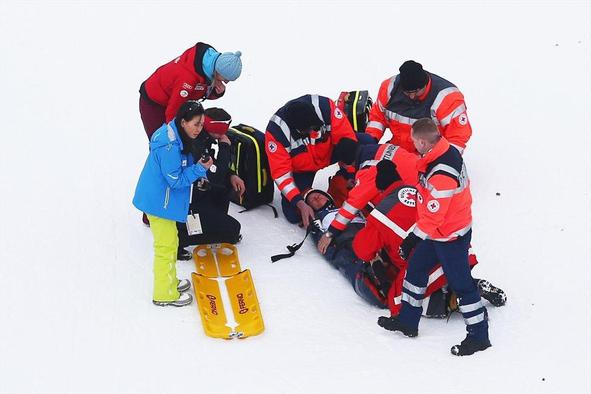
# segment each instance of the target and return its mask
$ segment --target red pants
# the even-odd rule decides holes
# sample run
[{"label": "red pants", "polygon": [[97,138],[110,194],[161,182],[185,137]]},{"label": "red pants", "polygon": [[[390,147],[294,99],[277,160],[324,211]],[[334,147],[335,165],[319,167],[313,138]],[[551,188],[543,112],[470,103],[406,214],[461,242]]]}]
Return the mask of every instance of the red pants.
[{"label": "red pants", "polygon": [[166,108],[147,99],[140,96],[139,105],[139,109],[141,117],[144,127],[146,133],[149,140],[153,133],[165,123],[165,110]]}]

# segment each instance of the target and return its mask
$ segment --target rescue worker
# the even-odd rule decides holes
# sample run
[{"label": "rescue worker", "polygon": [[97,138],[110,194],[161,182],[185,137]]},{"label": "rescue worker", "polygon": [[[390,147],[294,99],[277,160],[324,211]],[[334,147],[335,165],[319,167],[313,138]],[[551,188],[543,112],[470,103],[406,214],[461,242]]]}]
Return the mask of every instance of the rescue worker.
[{"label": "rescue worker", "polygon": [[407,184],[414,185],[418,182],[418,174],[416,168],[418,156],[392,144],[377,145],[375,144],[361,145],[355,141],[348,139],[343,139],[335,148],[334,159],[344,164],[355,167],[355,186],[349,192],[346,200],[328,229],[320,239],[317,246],[319,251],[324,254],[334,237],[344,230],[352,219],[371,202],[375,204],[380,192],[375,186],[376,166],[380,160],[389,160],[395,163],[402,180]]},{"label": "rescue worker", "polygon": [[270,167],[271,175],[282,195],[282,210],[287,220],[292,223],[302,222],[305,228],[314,217],[314,212],[310,206],[306,204],[301,195],[301,190],[310,189],[317,171],[326,167],[333,163],[331,159],[334,146],[344,137],[357,141],[357,138],[346,117],[330,98],[308,94],[292,100],[287,103],[274,114],[268,123],[265,135],[265,147]]},{"label": "rescue worker", "polygon": [[[416,221],[416,188],[403,182],[400,177],[393,162],[386,160],[382,160],[376,165],[377,173],[375,180],[376,188],[381,191],[376,207],[368,214],[366,226],[356,234],[352,244],[356,256],[360,259],[368,262],[374,260],[377,255],[382,256],[382,260],[387,260],[397,268],[397,274],[385,299],[392,315],[398,315],[401,304],[402,287],[408,263],[399,256],[399,249],[400,245]],[[445,317],[448,313],[448,305],[455,305],[454,298],[447,288],[447,280],[439,263],[431,269],[423,303],[423,315],[429,317]],[[505,292],[484,279],[474,279],[482,297],[486,299],[493,305],[499,307],[505,304],[506,298]],[[478,263],[475,255],[470,251],[469,262],[471,268]],[[383,258],[385,252],[387,259]]]},{"label": "rescue worker", "polygon": [[240,76],[242,67],[240,51],[220,53],[211,46],[199,41],[195,46],[188,49],[178,57],[160,67],[145,81],[140,86],[140,94],[139,109],[145,131],[149,139],[156,129],[173,119],[181,104],[189,100],[195,100],[216,99],[224,95],[226,82],[234,81]]},{"label": "rescue worker", "polygon": [[370,111],[366,132],[380,141],[386,128],[390,129],[392,136],[390,143],[397,145],[411,152],[416,152],[410,134],[412,125],[417,119],[429,117],[436,123],[441,134],[462,153],[472,133],[471,127],[466,112],[466,106],[463,95],[454,84],[434,74],[424,70],[421,64],[409,59],[399,67],[400,73],[383,81],[380,87],[377,99]]},{"label": "rescue worker", "polygon": [[378,324],[387,330],[398,331],[409,337],[417,336],[423,301],[430,270],[439,262],[452,290],[458,295],[459,309],[465,320],[468,335],[461,343],[451,348],[451,353],[458,356],[469,355],[490,347],[487,313],[476,285],[471,275],[468,259],[468,252],[472,233],[471,196],[466,168],[460,152],[447,141],[441,134],[436,123],[430,117],[416,120],[412,128],[412,140],[421,157],[417,164],[420,181],[417,187],[417,223],[412,232],[405,238],[400,247],[400,256],[408,262],[407,274],[403,283],[402,306],[398,317],[379,317]]}]

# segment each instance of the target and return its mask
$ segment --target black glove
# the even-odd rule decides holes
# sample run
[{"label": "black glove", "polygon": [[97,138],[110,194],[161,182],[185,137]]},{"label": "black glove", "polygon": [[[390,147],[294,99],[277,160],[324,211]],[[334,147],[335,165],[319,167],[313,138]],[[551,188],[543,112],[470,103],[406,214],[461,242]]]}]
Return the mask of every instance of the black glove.
[{"label": "black glove", "polygon": [[404,239],[399,248],[399,254],[402,259],[407,260],[410,255],[417,245],[422,239],[413,233],[412,232]]}]

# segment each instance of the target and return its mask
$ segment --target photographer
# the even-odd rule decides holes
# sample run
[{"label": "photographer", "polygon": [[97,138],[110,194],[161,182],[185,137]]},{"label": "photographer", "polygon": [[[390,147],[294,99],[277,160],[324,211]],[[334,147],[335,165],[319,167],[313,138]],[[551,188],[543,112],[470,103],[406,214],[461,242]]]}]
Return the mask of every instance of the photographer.
[{"label": "photographer", "polygon": [[178,260],[191,260],[191,253],[184,249],[187,246],[220,242],[237,243],[241,238],[240,232],[241,224],[227,213],[230,200],[230,193],[234,191],[241,195],[245,190],[244,182],[230,169],[231,155],[231,144],[226,134],[231,122],[231,116],[221,108],[210,108],[205,111],[204,133],[194,140],[192,147],[192,153],[195,160],[205,160],[211,157],[214,163],[207,172],[207,178],[198,179],[193,185],[191,203],[188,211],[199,223],[201,229],[200,233],[189,234],[186,225],[182,223],[177,223],[179,238]]}]

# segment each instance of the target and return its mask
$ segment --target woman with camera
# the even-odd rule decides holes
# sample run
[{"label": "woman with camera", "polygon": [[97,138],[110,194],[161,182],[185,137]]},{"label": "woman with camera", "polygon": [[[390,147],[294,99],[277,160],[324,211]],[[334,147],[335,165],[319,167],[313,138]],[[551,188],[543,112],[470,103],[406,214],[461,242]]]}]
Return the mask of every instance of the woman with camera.
[{"label": "woman with camera", "polygon": [[176,255],[179,241],[176,222],[187,223],[192,184],[196,181],[207,176],[207,171],[213,163],[211,158],[204,160],[194,160],[192,153],[193,142],[202,134],[204,119],[204,109],[198,101],[187,101],[181,105],[174,119],[167,124],[162,125],[154,134],[150,142],[150,151],[137,184],[133,201],[134,206],[148,215],[154,239],[154,277],[153,304],[160,306],[185,306],[192,302],[192,295],[186,292],[190,287],[190,282],[186,280],[179,281],[176,275]]}]

